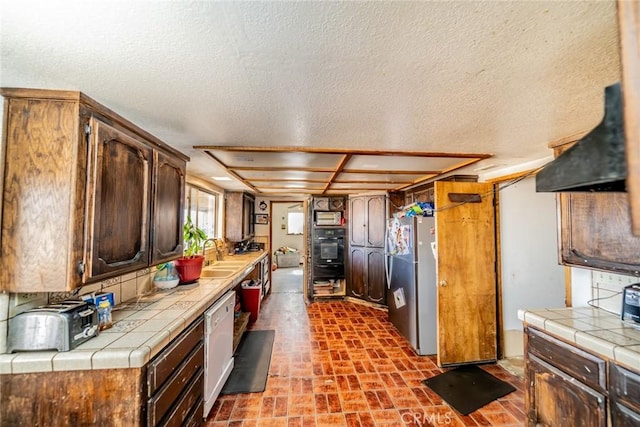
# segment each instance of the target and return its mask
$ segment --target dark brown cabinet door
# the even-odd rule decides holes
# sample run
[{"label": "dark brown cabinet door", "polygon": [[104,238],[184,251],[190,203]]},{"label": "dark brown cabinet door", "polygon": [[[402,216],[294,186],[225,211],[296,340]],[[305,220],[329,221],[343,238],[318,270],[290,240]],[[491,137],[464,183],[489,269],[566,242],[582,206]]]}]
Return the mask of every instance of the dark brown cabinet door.
[{"label": "dark brown cabinet door", "polygon": [[225,194],[225,237],[232,242],[238,242],[246,240],[253,237],[255,228],[254,221],[254,205],[255,199],[248,194],[241,192],[229,192]]},{"label": "dark brown cabinet door", "polygon": [[385,196],[374,196],[366,199],[366,227],[362,227],[366,229],[366,246],[371,247],[384,247],[384,243],[387,216],[386,211],[386,205]]},{"label": "dark brown cabinet door", "polygon": [[628,274],[639,275],[640,267],[640,237],[634,236],[630,233],[630,226],[631,220],[627,193],[564,193],[559,195],[561,215],[561,262],[564,264],[608,270]]},{"label": "dark brown cabinet door", "polygon": [[365,284],[366,282],[366,250],[362,247],[351,247],[349,253],[350,253],[349,260],[349,270],[348,295],[360,298],[364,298],[366,294]]},{"label": "dark brown cabinet door", "polygon": [[254,236],[255,232],[254,209],[255,211],[255,199],[245,194],[243,197],[243,240],[246,240]]},{"label": "dark brown cabinet door", "polygon": [[350,245],[355,246],[366,246],[366,240],[366,205],[364,197],[356,197],[350,199],[350,208],[349,212],[350,218],[349,225]]},{"label": "dark brown cabinet door", "polygon": [[603,427],[607,425],[607,403],[604,395],[578,381],[535,356],[528,353],[525,383],[529,386],[526,391],[527,407],[527,426],[568,426]]},{"label": "dark brown cabinet door", "polygon": [[376,247],[384,247],[384,243],[387,216],[386,199],[385,195],[377,195],[375,196],[362,196],[350,198],[350,244],[355,246]]},{"label": "dark brown cabinet door", "polygon": [[384,249],[372,248],[374,249],[367,249],[366,257],[367,265],[366,299],[380,304],[386,304],[386,289],[385,260]]},{"label": "dark brown cabinet door", "polygon": [[151,169],[152,163],[152,149],[129,135],[100,121],[93,119],[92,124],[94,135],[92,148],[95,154],[92,183],[89,190],[93,192],[93,202],[91,228],[90,270],[88,278],[98,278],[103,275],[111,275],[115,272],[123,272],[147,267],[149,260],[149,225]]},{"label": "dark brown cabinet door", "polygon": [[386,304],[386,280],[384,268],[385,257],[383,249],[375,248],[351,247],[350,250],[349,278],[348,295],[379,304]]},{"label": "dark brown cabinet door", "polygon": [[156,151],[154,157],[154,176],[153,217],[151,233],[152,247],[151,265],[152,265],[178,258],[183,254],[183,207],[185,180],[185,162]]},{"label": "dark brown cabinet door", "polygon": [[349,224],[350,246],[348,295],[379,304],[386,304],[386,279],[384,267],[385,259],[384,252],[387,212],[385,195],[351,197],[349,201]]}]

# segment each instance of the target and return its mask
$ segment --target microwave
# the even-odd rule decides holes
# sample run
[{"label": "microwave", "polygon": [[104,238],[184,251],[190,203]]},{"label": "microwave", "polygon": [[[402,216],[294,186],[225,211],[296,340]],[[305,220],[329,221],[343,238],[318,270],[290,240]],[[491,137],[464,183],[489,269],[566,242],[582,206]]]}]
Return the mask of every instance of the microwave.
[{"label": "microwave", "polygon": [[315,211],[315,226],[338,226],[344,224],[343,219],[343,213],[340,211]]}]

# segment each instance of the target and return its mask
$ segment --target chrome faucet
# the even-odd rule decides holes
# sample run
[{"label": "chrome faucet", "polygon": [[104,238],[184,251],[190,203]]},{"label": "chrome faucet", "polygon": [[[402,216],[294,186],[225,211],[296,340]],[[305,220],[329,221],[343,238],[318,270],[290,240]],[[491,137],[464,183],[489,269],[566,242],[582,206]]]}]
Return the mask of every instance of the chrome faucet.
[{"label": "chrome faucet", "polygon": [[[203,242],[203,246],[202,255],[204,256],[206,256],[206,252],[207,247],[208,243],[213,243],[213,247],[216,248],[216,261],[217,259],[217,252],[216,239],[212,238],[208,238]],[[206,257],[205,257],[205,265],[209,265],[209,263],[206,259]]]},{"label": "chrome faucet", "polygon": [[[213,238],[209,238],[203,242],[203,251],[202,255],[205,256],[206,251],[208,242],[212,242],[213,243],[213,247],[215,250],[215,260],[218,261],[222,260],[222,254],[218,246],[218,239]],[[205,265],[209,265],[208,263]]]}]

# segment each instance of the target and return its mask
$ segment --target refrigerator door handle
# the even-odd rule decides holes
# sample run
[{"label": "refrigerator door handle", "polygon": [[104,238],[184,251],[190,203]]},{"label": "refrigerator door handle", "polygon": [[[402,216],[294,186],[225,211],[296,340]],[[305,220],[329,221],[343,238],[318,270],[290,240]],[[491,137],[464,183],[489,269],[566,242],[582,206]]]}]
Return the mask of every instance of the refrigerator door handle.
[{"label": "refrigerator door handle", "polygon": [[389,234],[389,225],[388,223],[385,232],[385,273],[387,281],[387,288],[390,289],[390,285],[392,269],[393,264],[391,264],[391,268],[389,265],[390,251],[388,238]]}]

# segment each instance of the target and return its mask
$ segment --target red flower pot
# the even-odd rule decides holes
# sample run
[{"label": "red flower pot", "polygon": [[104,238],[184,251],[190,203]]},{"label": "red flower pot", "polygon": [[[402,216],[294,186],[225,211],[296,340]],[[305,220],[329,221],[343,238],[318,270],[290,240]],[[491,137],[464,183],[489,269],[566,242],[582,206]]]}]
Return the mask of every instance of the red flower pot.
[{"label": "red flower pot", "polygon": [[196,255],[189,258],[181,258],[174,261],[174,264],[180,278],[180,284],[188,284],[197,281],[200,277],[203,265],[204,260],[204,256],[200,255]]}]

